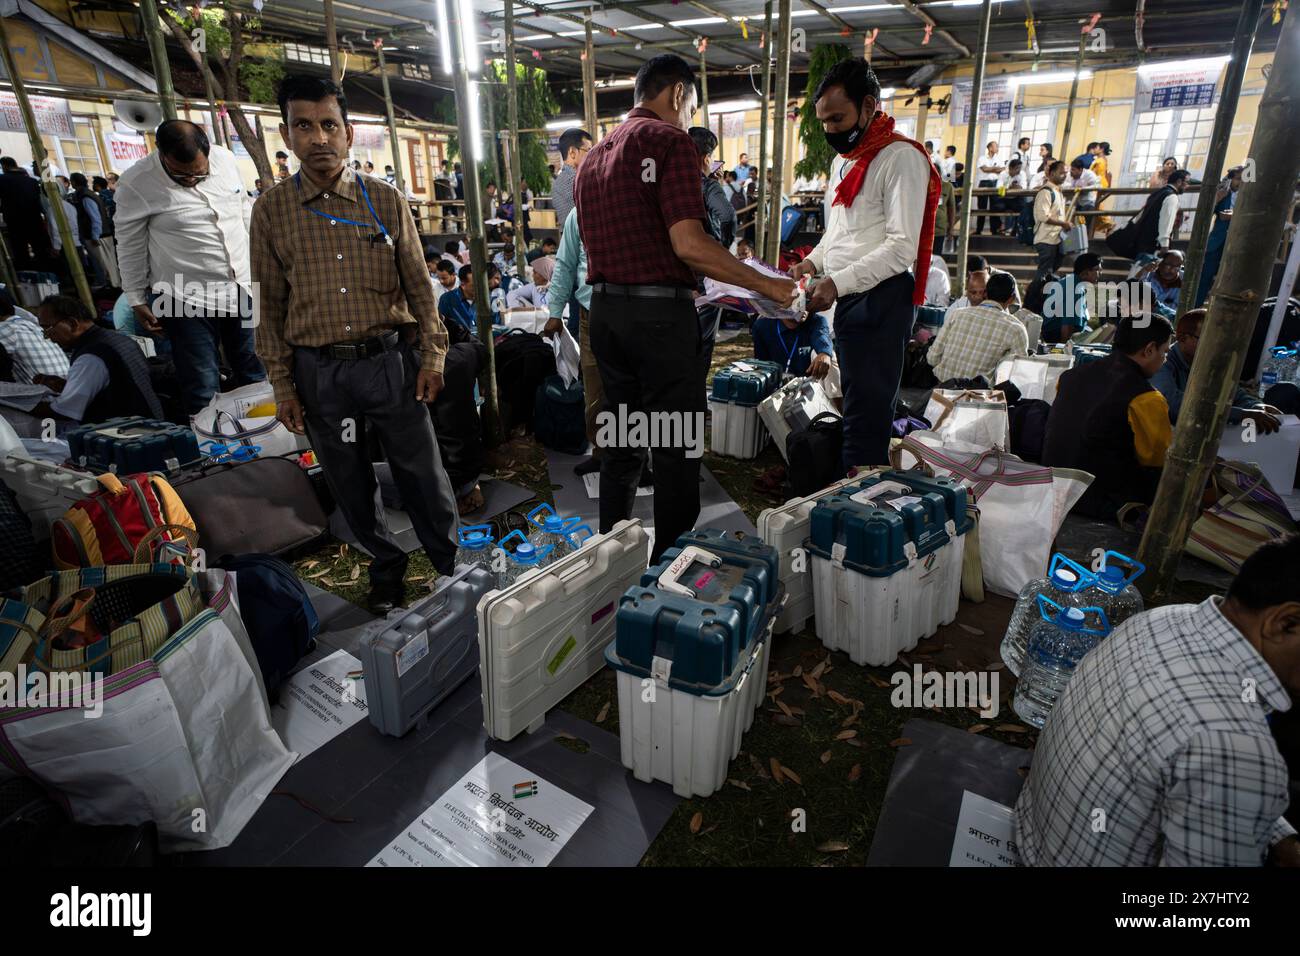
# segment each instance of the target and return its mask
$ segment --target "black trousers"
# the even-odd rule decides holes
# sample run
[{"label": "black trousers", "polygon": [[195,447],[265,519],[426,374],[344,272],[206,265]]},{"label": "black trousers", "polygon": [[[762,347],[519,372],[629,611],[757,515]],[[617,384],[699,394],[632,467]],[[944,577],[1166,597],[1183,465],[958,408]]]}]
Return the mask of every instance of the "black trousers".
[{"label": "black trousers", "polygon": [[415,397],[418,361],[414,347],[404,342],[394,349],[365,359],[346,360],[322,356],[317,349],[295,348],[293,360],[294,380],[303,407],[308,435],[322,467],[331,493],[359,544],[373,555],[370,571],[371,586],[400,588],[406,571],[407,556],[389,537],[375,493],[377,482],[368,452],[368,434],[376,433],[415,531],[436,570],[441,574],[453,573],[458,522],[455,499],[441,457],[428,410]]},{"label": "black trousers", "polygon": [[482,471],[484,458],[481,422],[475,405],[474,390],[479,371],[486,363],[486,348],[476,340],[449,345],[444,361],[444,386],[436,401],[428,406],[433,423],[442,461],[453,489],[458,495],[467,493]]},{"label": "black trousers", "polygon": [[835,335],[843,395],[843,466],[846,473],[850,467],[888,465],[888,452],[896,398],[899,393],[904,357],[916,313],[912,300],[915,283],[911,272],[903,272],[885,280],[866,292],[841,297],[836,306]]},{"label": "black trousers", "polygon": [[[590,337],[605,395],[605,409],[613,414],[669,412],[691,417],[690,427],[702,429],[706,404],[700,318],[690,300],[634,297],[594,292],[590,312]],[[685,447],[651,447],[655,480],[654,505],[655,536],[652,563],[683,533],[691,529],[700,511],[699,477],[700,457],[688,457]],[[600,444],[600,530],[607,533],[615,523],[630,516],[647,449],[622,445],[617,441]]]},{"label": "black trousers", "polygon": [[[990,200],[997,198],[987,195],[981,195],[977,197],[977,208],[981,210],[989,210],[993,208]],[[997,179],[979,179],[976,184],[978,188],[992,188],[997,186]],[[987,217],[979,216],[976,221],[976,235],[984,232],[985,221]],[[999,222],[998,218],[991,218],[991,228],[996,231]]]}]

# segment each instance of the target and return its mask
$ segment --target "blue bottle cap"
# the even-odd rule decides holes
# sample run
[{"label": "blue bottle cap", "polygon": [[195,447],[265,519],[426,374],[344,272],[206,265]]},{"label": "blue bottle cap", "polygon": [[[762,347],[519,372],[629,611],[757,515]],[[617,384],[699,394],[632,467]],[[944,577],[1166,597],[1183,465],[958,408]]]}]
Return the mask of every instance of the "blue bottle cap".
[{"label": "blue bottle cap", "polygon": [[1112,593],[1117,592],[1123,588],[1126,578],[1124,570],[1118,567],[1109,566],[1100,571],[1098,577],[1098,583],[1105,590]]},{"label": "blue bottle cap", "polygon": [[1058,623],[1062,628],[1070,630],[1079,630],[1083,629],[1086,617],[1082,610],[1073,607],[1062,610],[1058,617]]},{"label": "blue bottle cap", "polygon": [[562,531],[564,526],[564,519],[557,515],[547,515],[543,522],[543,527],[546,532],[557,533]]},{"label": "blue bottle cap", "polygon": [[1052,573],[1052,583],[1058,588],[1062,590],[1073,590],[1079,581],[1078,575],[1073,571],[1067,568],[1057,568]]}]

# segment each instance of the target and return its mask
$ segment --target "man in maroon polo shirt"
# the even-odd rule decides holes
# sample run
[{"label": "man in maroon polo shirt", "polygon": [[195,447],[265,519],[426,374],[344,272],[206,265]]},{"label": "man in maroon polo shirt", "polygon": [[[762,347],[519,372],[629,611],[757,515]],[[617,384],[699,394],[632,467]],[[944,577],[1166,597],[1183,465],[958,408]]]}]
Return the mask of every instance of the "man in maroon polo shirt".
[{"label": "man in maroon polo shirt", "polygon": [[[795,286],[790,279],[768,277],[739,262],[704,231],[705,210],[699,180],[700,157],[687,131],[697,104],[692,67],[679,56],[665,53],[642,64],[635,81],[635,104],[624,123],[592,149],[578,171],[574,200],[588,257],[588,280],[593,290],[590,312],[590,339],[605,390],[606,411],[622,422],[627,415],[653,416],[667,411],[680,428],[676,435],[702,434],[706,399],[702,369],[702,340],[693,300],[697,273],[752,290],[784,305],[793,301]],[[655,478],[653,563],[681,534],[692,528],[699,512],[699,450],[651,442]],[[647,449],[626,444],[623,435],[601,446],[600,528],[603,533],[630,515]]]}]

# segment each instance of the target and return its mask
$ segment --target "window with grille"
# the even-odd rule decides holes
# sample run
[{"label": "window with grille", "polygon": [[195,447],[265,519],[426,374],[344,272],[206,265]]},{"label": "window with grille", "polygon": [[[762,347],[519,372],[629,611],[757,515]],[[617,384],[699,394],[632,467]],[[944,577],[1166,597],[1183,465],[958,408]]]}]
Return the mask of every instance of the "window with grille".
[{"label": "window with grille", "polygon": [[1011,152],[1015,147],[1015,122],[1010,120],[1005,122],[989,122],[982,125],[980,138],[977,146],[975,164],[977,172],[979,167],[987,156],[987,142],[996,141],[998,145],[997,160],[998,164],[1005,165],[1009,161]]},{"label": "window with grille", "polygon": [[1159,110],[1141,113],[1137,115],[1130,156],[1126,168],[1133,182],[1145,179],[1158,168],[1168,153],[1170,133],[1175,121],[1175,110]]},{"label": "window with grille", "polygon": [[294,61],[326,66],[330,65],[329,51],[325,48],[321,48],[295,43],[285,43],[283,47],[285,58]]},{"label": "window with grille", "polygon": [[89,178],[106,173],[95,139],[95,125],[91,119],[73,116],[73,126],[74,138],[56,137],[42,134],[47,151],[53,154],[66,175],[76,172],[81,172]]},{"label": "window with grille", "polygon": [[1054,152],[1059,159],[1062,145],[1054,142],[1054,111],[1022,111],[1018,116],[1018,131],[1015,138],[1017,144],[1021,138],[1028,137],[1031,141],[1030,153],[1025,162],[1031,174],[1037,170],[1040,161],[1038,157],[1038,148],[1045,143],[1052,143]]}]

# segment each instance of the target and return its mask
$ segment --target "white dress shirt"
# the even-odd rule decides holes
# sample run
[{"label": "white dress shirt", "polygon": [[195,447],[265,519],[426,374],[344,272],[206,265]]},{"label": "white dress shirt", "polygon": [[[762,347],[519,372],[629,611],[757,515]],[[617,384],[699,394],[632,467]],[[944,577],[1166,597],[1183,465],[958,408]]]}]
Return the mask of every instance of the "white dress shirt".
[{"label": "white dress shirt", "polygon": [[[1099,185],[1100,181],[1096,174],[1089,169],[1084,169],[1077,179],[1071,174],[1067,174],[1066,187],[1076,189],[1085,189]],[[1096,203],[1096,191],[1088,191],[1080,194],[1078,198],[1079,202]]]},{"label": "white dress shirt", "polygon": [[1027,175],[1022,166],[1020,171],[1013,175],[1008,170],[1004,170],[998,177],[998,186],[1010,191],[1028,189],[1028,184]]},{"label": "white dress shirt", "polygon": [[955,168],[957,161],[956,156],[943,158],[940,162],[940,167],[943,179],[949,182],[954,182],[956,174]]},{"label": "white dress shirt", "polygon": [[1171,240],[1171,234],[1180,204],[1180,195],[1175,192],[1166,197],[1161,206],[1158,227],[1158,248],[1168,248]]},{"label": "white dress shirt", "polygon": [[150,290],[164,283],[170,290],[180,276],[181,286],[172,293],[179,299],[205,310],[228,308],[239,300],[232,298],[231,280],[248,289],[251,283],[248,237],[252,205],[244,189],[233,154],[224,147],[213,144],[209,153],[210,176],[194,187],[181,187],[166,174],[157,151],[123,172],[116,193],[115,232],[123,289],[131,306],[146,304]]},{"label": "white dress shirt", "polygon": [[925,305],[946,308],[949,304],[951,289],[951,283],[948,270],[942,259],[937,256],[932,256],[925,291]]},{"label": "white dress shirt", "polygon": [[[849,207],[831,204],[825,234],[808,257],[819,273],[831,277],[840,297],[870,290],[883,281],[910,269],[916,259],[931,168],[925,155],[907,142],[891,143],[876,154],[867,171],[859,193]],[[832,162],[829,190],[835,190],[851,164],[839,155]]]}]

